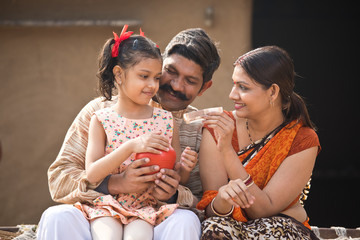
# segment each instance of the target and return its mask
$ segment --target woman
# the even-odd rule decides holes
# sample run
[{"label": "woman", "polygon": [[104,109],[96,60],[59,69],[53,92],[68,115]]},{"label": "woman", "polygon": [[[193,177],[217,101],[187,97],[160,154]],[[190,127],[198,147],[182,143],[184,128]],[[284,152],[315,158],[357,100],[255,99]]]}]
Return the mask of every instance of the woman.
[{"label": "woman", "polygon": [[204,122],[205,126],[199,154],[200,171],[202,183],[205,193],[197,207],[205,210],[207,218],[202,225],[203,230],[202,239],[269,239],[273,238],[296,239],[316,239],[315,235],[311,232],[306,212],[300,202],[301,194],[310,179],[320,146],[318,138],[302,98],[294,92],[294,68],[292,60],[284,49],[274,46],[268,46],[253,50],[238,58],[234,65],[233,79],[234,85],[229,96],[234,102],[235,110],[231,112],[215,113],[209,114]]}]

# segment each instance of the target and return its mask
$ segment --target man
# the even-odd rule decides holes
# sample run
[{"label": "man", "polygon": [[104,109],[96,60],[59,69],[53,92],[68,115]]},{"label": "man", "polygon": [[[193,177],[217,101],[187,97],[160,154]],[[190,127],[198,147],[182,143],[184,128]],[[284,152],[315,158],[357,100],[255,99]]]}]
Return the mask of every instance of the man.
[{"label": "man", "polygon": [[[67,133],[62,147],[57,158],[48,170],[49,189],[53,200],[57,202],[72,204],[78,201],[86,201],[90,202],[97,197],[106,194],[113,194],[143,191],[154,181],[156,185],[154,194],[160,201],[169,202],[176,202],[183,206],[191,207],[202,194],[198,166],[192,171],[187,188],[179,185],[179,175],[176,170],[179,166],[175,166],[175,170],[163,169],[158,174],[148,175],[143,174],[158,170],[158,166],[140,167],[147,162],[144,158],[133,162],[123,173],[109,176],[98,186],[91,185],[86,181],[84,167],[89,123],[92,113],[97,110],[112,105],[111,101],[103,102],[99,97],[85,106],[75,119]],[[171,111],[180,129],[180,142],[182,150],[187,146],[198,152],[201,139],[201,126],[197,124],[185,124],[182,119],[183,113],[197,110],[189,105],[199,96],[211,86],[212,75],[221,62],[216,46],[202,29],[189,29],[178,33],[170,42],[163,53],[163,73],[160,83],[160,87],[155,99],[151,104]],[[40,221],[37,235],[39,239],[91,239],[90,225],[81,212],[71,205],[52,206],[44,212]],[[154,239],[199,239],[201,230],[200,222],[197,216],[191,211],[183,209],[177,209],[171,216],[154,228]],[[190,190],[194,193],[196,197],[191,194]]]}]

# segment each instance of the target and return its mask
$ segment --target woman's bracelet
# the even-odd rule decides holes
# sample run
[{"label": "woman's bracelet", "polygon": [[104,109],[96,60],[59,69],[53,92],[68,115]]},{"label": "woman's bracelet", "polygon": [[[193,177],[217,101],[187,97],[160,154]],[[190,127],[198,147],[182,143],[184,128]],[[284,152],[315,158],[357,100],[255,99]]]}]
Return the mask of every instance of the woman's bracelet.
[{"label": "woman's bracelet", "polygon": [[234,210],[234,206],[232,206],[231,210],[229,210],[231,211],[225,214],[221,214],[217,212],[214,208],[213,203],[214,205],[215,196],[211,202],[210,207],[211,205],[211,210],[218,216],[222,217],[226,217],[230,216],[233,212]]}]

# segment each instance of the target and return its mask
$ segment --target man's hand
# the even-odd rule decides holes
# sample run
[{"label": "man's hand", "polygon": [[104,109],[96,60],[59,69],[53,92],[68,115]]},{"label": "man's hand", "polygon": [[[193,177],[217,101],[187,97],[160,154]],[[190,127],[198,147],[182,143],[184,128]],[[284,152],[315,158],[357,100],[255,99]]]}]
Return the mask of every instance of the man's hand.
[{"label": "man's hand", "polygon": [[136,160],[129,165],[125,170],[125,171],[119,174],[112,175],[109,180],[108,189],[110,194],[115,195],[121,193],[138,193],[144,191],[152,185],[157,178],[157,174],[147,175],[147,173],[158,171],[159,167],[155,165],[153,166],[143,167],[141,166],[149,162],[149,159],[145,158]]},{"label": "man's hand", "polygon": [[154,197],[161,201],[167,201],[175,194],[180,182],[180,176],[178,172],[180,167],[180,163],[176,163],[174,169],[175,170],[169,169],[161,169],[159,173],[156,174],[157,178],[155,181],[155,187],[153,191],[153,193]]}]

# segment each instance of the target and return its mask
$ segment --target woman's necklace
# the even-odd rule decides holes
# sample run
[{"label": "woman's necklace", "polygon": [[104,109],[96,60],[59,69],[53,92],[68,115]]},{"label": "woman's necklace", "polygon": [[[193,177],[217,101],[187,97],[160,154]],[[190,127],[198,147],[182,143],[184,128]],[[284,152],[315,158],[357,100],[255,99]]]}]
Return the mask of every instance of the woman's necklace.
[{"label": "woman's necklace", "polygon": [[256,146],[256,144],[258,144],[261,140],[261,139],[255,142],[253,141],[249,130],[248,123],[248,119],[246,119],[246,122],[245,122],[248,135],[248,136],[250,140],[250,144],[247,146],[241,149],[238,153],[238,155],[242,155],[241,154]]},{"label": "woman's necklace", "polygon": [[248,121],[247,117],[245,122],[248,135],[250,142],[251,143],[250,146],[253,146],[261,142],[262,141],[268,136],[272,133],[276,131],[278,131],[276,130],[282,128],[282,126],[284,123],[283,121],[278,127],[274,129],[269,133],[262,138],[254,142],[250,133]]},{"label": "woman's necklace", "polygon": [[248,123],[248,119],[246,119],[246,127],[249,139],[250,139],[251,145],[255,144],[254,143],[254,141],[252,139],[249,129]]}]

